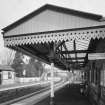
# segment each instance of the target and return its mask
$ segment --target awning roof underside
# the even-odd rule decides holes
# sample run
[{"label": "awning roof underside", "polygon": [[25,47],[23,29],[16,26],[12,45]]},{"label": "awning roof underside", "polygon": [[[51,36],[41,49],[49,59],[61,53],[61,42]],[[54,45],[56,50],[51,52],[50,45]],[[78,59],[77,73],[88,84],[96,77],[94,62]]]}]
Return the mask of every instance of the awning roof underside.
[{"label": "awning roof underside", "polygon": [[[84,53],[85,52],[81,53],[83,52],[79,53],[76,51],[84,51],[88,50],[88,47],[90,40],[75,40],[77,41],[73,41],[69,42],[69,41],[65,43],[67,50],[66,52],[63,47],[62,54],[67,54],[68,52],[68,56],[70,56],[71,57],[71,61],[74,63],[78,63],[82,65],[84,64],[84,59],[86,55],[86,52]],[[69,58],[70,57],[68,57],[68,58]]]},{"label": "awning roof underside", "polygon": [[[81,69],[79,68],[84,67],[87,61],[86,61],[87,59],[86,58],[88,47],[90,40],[77,40],[79,41],[74,40],[76,41],[72,41],[60,42],[60,41],[57,43],[55,44],[58,46],[56,51],[55,54],[56,54],[54,59],[55,66],[65,70],[67,69],[71,69],[68,67],[71,67],[77,69]],[[12,46],[8,46],[8,47],[22,52],[30,56],[37,57],[37,58],[42,60],[47,63],[50,63],[50,56],[49,58],[50,49],[51,45],[55,43],[53,42],[49,43],[31,44],[20,45]]]}]

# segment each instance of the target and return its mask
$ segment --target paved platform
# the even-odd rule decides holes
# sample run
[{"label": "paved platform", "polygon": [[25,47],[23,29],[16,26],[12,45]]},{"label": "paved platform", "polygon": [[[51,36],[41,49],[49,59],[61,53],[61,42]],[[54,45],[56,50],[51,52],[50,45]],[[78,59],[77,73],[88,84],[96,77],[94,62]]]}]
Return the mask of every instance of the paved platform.
[{"label": "paved platform", "polygon": [[[86,97],[82,94],[80,92],[79,86],[69,86],[71,87],[66,86],[60,90],[59,91],[55,93],[54,103],[56,103],[53,105],[91,105],[87,98],[88,97]],[[47,97],[47,98],[36,104],[34,105],[51,105],[50,102],[50,97]]]}]

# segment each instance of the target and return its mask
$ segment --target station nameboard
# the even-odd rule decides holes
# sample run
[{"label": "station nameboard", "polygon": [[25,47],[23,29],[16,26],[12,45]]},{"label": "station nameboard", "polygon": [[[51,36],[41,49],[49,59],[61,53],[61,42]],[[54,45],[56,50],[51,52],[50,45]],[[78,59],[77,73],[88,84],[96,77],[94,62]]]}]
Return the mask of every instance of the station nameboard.
[{"label": "station nameboard", "polygon": [[105,59],[105,53],[91,53],[89,54],[88,55],[88,60],[96,60],[101,59]]}]

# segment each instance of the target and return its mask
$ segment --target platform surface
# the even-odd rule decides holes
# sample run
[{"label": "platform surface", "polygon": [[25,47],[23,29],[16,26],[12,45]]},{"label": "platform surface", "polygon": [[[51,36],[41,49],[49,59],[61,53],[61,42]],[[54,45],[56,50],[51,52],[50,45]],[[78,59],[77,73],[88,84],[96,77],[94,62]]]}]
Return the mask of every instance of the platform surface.
[{"label": "platform surface", "polygon": [[[65,86],[65,87],[55,93],[54,104],[55,105],[91,105],[87,98],[88,97],[85,97],[82,93],[81,95],[79,87],[71,86]],[[51,105],[50,102],[51,104],[50,99],[50,97],[48,97],[46,98],[40,102],[34,105]]]}]

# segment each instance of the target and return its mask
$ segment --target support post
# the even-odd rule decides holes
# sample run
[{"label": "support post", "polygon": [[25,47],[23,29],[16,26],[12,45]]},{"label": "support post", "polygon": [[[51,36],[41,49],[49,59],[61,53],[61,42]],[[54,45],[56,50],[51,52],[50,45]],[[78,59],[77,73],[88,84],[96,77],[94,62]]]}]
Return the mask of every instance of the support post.
[{"label": "support post", "polygon": [[50,46],[50,52],[49,50],[50,54],[49,52],[49,58],[51,65],[51,80],[50,85],[51,83],[50,89],[51,87],[50,100],[50,105],[55,105],[54,98],[54,62],[56,49],[56,44],[55,43],[51,43]]},{"label": "support post", "polygon": [[53,43],[52,42],[50,49],[50,55],[49,55],[51,66],[51,76],[50,89],[51,89],[50,94],[50,105],[54,105],[54,65],[55,51],[55,47]]},{"label": "support post", "polygon": [[54,98],[54,63],[51,63],[51,95],[50,93],[51,98]]},{"label": "support post", "polygon": [[51,76],[50,87],[51,91],[50,92],[50,105],[54,105],[55,101],[54,103],[54,64],[55,63],[51,62]]}]

